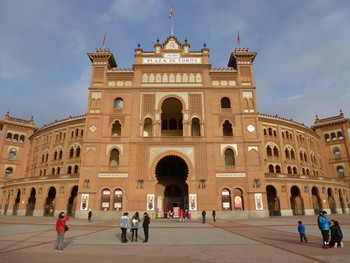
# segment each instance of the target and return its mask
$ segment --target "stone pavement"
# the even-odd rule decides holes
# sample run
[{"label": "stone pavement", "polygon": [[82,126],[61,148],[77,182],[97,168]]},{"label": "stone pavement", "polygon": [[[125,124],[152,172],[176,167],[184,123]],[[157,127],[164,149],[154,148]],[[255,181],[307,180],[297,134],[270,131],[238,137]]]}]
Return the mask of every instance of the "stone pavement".
[{"label": "stone pavement", "polygon": [[[214,223],[209,217],[205,225],[198,221],[193,221],[180,223],[175,220],[161,219],[151,220],[149,243],[143,243],[143,229],[139,228],[139,238],[138,243],[129,241],[126,245],[120,242],[120,230],[118,226],[118,220],[97,220],[92,223],[79,219],[72,219],[67,222],[71,229],[65,235],[64,251],[62,253],[53,251],[54,243],[56,239],[55,224],[56,218],[48,217],[32,217],[0,216],[0,263],[23,262],[30,263],[53,262],[81,262],[88,263],[93,262],[164,263],[187,263],[191,262],[214,263],[227,262],[231,263],[260,262],[291,262],[295,263],[310,262],[349,262],[350,256],[350,215],[329,215],[330,219],[339,220],[344,236],[345,248],[321,249],[322,238],[316,223],[316,216],[272,217],[264,219],[229,220],[218,220]],[[299,236],[297,232],[297,220],[302,220],[305,225],[309,241],[307,245],[299,243]]]}]

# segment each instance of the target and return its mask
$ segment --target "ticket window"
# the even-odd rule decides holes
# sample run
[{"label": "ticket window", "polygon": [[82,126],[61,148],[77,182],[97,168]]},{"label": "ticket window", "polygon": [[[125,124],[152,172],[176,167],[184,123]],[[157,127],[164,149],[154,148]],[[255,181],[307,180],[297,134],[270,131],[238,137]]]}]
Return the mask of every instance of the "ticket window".
[{"label": "ticket window", "polygon": [[113,205],[114,207],[112,208],[116,211],[121,211],[122,209],[122,197],[123,193],[121,189],[118,189],[114,191]]},{"label": "ticket window", "polygon": [[232,210],[231,201],[231,195],[229,190],[227,189],[223,189],[221,194],[222,204],[222,209],[223,211],[227,211]]},{"label": "ticket window", "polygon": [[111,193],[109,189],[105,189],[102,191],[101,202],[101,210],[104,211],[108,211],[110,208],[110,195]]}]

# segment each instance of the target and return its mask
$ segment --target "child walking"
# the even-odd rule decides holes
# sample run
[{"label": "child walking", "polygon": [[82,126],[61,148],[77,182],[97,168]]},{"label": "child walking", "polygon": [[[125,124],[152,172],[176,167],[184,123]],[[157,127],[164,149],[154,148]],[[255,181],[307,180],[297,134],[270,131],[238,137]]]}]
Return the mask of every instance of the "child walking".
[{"label": "child walking", "polygon": [[298,221],[298,230],[300,237],[300,244],[303,244],[303,242],[307,243],[308,242],[305,232],[305,227],[302,222],[303,221]]}]

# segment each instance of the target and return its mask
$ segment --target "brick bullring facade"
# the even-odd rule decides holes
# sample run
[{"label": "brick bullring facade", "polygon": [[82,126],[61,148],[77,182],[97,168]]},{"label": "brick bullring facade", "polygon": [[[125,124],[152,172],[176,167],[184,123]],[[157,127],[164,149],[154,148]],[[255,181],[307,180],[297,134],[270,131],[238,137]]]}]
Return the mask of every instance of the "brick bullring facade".
[{"label": "brick bullring facade", "polygon": [[171,36],[161,45],[158,39],[153,51],[145,51],[139,46],[135,51],[135,62],[132,69],[119,69],[112,53],[107,49],[98,49],[88,55],[92,63],[92,68],[86,114],[61,120],[37,129],[33,120],[24,120],[12,117],[8,112],[0,123],[1,134],[0,149],[0,213],[6,215],[55,216],[62,210],[75,217],[86,217],[88,210],[92,210],[95,218],[116,218],[123,212],[147,211],[154,217],[163,217],[168,210],[188,209],[193,218],[198,218],[202,210],[217,210],[217,218],[252,218],[274,216],[309,215],[317,214],[321,209],[333,213],[349,213],[349,121],[342,112],[337,116],[324,119],[317,118],[311,127],[279,117],[260,114],[257,107],[253,72],[252,67],[256,54],[245,48],[239,48],[231,53],[227,68],[214,69],[209,62],[209,49],[205,46],[199,51],[191,51],[188,42],[180,43],[175,36]]}]

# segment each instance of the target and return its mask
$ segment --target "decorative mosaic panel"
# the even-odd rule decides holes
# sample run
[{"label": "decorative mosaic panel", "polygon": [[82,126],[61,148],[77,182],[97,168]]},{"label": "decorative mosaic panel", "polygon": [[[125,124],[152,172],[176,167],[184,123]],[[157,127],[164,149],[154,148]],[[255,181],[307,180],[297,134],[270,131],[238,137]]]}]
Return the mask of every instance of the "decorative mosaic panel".
[{"label": "decorative mosaic panel", "polygon": [[192,165],[194,165],[194,152],[193,147],[151,147],[150,150],[150,163],[151,165],[155,158],[164,152],[169,151],[175,152],[179,152],[183,154],[188,157],[191,161]]},{"label": "decorative mosaic panel", "polygon": [[142,106],[143,116],[144,116],[148,114],[154,115],[155,103],[155,94],[143,94],[143,99]]},{"label": "decorative mosaic panel", "polygon": [[201,106],[202,108],[201,99],[201,94],[190,94],[190,105],[191,115],[196,115],[201,116]]}]

